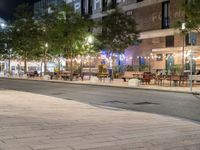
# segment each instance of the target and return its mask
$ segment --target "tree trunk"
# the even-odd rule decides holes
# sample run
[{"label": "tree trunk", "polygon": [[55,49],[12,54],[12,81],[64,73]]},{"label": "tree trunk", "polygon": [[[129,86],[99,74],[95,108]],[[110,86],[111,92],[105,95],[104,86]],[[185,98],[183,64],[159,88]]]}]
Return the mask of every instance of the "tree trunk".
[{"label": "tree trunk", "polygon": [[47,51],[45,49],[44,54],[44,75],[48,74],[47,73]]},{"label": "tree trunk", "polygon": [[68,60],[69,58],[68,49],[66,47],[66,59],[65,66],[65,70],[66,72],[69,68],[69,64]]},{"label": "tree trunk", "polygon": [[24,61],[24,74],[27,74],[27,52],[25,52]]},{"label": "tree trunk", "polygon": [[8,74],[11,75],[11,51],[9,49],[9,60],[8,64],[9,62],[8,67]]},{"label": "tree trunk", "polygon": [[71,49],[70,58],[70,79],[72,82],[73,78],[73,56],[72,51]]},{"label": "tree trunk", "polygon": [[113,81],[114,79],[114,62],[115,60],[114,55],[114,51],[112,49],[112,57],[111,55],[112,59],[112,69],[111,76],[110,80]]},{"label": "tree trunk", "polygon": [[81,58],[80,69],[80,74],[82,81],[83,79],[83,56],[81,54]]},{"label": "tree trunk", "polygon": [[43,68],[43,61],[41,59],[41,68],[40,77],[42,77],[43,73],[42,74]]},{"label": "tree trunk", "polygon": [[89,56],[89,81],[91,78],[91,56]]},{"label": "tree trunk", "polygon": [[59,56],[58,65],[58,74],[60,74],[61,70],[61,63],[60,58]]}]

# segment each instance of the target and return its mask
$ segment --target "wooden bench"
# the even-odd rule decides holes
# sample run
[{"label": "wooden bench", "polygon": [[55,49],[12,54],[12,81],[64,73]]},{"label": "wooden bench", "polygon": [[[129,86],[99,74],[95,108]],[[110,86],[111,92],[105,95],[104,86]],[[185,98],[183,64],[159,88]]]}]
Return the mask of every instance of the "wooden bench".
[{"label": "wooden bench", "polygon": [[73,78],[74,78],[78,79],[80,76],[80,74],[76,73],[72,73],[72,76],[70,71],[64,71],[66,72],[61,72],[59,76],[63,79],[66,80],[73,80]]},{"label": "wooden bench", "polygon": [[83,68],[82,70],[81,79],[84,80],[84,77],[87,76],[97,76],[98,72],[98,68]]},{"label": "wooden bench", "polygon": [[134,71],[125,71],[125,72],[122,78],[124,81],[125,82],[128,80],[126,79],[130,80],[128,79],[138,78],[136,79],[141,79],[143,76],[144,72]]},{"label": "wooden bench", "polygon": [[[192,75],[192,81],[200,81],[200,75]],[[189,82],[191,79],[191,75],[189,75]]]},{"label": "wooden bench", "polygon": [[27,73],[27,76],[30,77],[38,77],[39,75],[37,71],[31,71]]},{"label": "wooden bench", "polygon": [[105,79],[109,77],[109,74],[107,73],[99,73],[98,72],[97,77],[100,81],[104,81],[105,83]]}]

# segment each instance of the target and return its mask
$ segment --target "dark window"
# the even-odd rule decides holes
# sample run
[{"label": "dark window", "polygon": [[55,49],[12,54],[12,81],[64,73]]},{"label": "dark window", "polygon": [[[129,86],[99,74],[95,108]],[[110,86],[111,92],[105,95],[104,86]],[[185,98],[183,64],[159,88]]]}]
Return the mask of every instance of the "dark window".
[{"label": "dark window", "polygon": [[88,13],[91,15],[93,13],[92,0],[88,0]]},{"label": "dark window", "polygon": [[170,3],[168,0],[167,2],[163,2],[162,5],[162,28],[165,29],[170,27],[170,20],[169,13],[170,7]]},{"label": "dark window", "polygon": [[107,10],[107,0],[102,0],[102,10],[105,11]]},{"label": "dark window", "polygon": [[167,36],[166,39],[166,47],[174,47],[174,36]]},{"label": "dark window", "polygon": [[163,61],[163,55],[161,54],[157,54],[156,60],[159,61]]},{"label": "dark window", "polygon": [[86,9],[85,2],[87,1],[81,1],[81,14],[84,15],[86,14]]},{"label": "dark window", "polygon": [[111,9],[112,9],[116,8],[117,4],[117,0],[112,0],[111,5]]},{"label": "dark window", "polygon": [[106,0],[102,0],[102,9],[103,11],[107,11],[107,10],[116,8],[117,4],[117,0],[109,0],[111,1]]},{"label": "dark window", "polygon": [[191,33],[187,34],[185,39],[186,41],[185,40],[186,45],[196,45],[197,41],[197,33],[193,32],[189,32]]},{"label": "dark window", "polygon": [[139,3],[137,2],[142,2],[144,0],[138,0],[135,2]]}]

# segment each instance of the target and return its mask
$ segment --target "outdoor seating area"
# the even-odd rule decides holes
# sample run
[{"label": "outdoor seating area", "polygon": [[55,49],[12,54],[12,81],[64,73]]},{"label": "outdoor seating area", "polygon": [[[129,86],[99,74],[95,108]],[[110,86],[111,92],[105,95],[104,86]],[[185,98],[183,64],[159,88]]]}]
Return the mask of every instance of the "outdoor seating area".
[{"label": "outdoor seating area", "polygon": [[27,73],[27,77],[39,77],[39,73],[36,71],[31,71]]},{"label": "outdoor seating area", "polygon": [[125,82],[129,80],[129,79],[138,78],[136,79],[141,79],[143,75],[144,72],[134,71],[125,71],[125,72],[122,78],[124,81]]},{"label": "outdoor seating area", "polygon": [[[158,75],[154,73],[149,72],[129,71],[125,71],[123,76],[122,77],[122,78],[124,82],[128,82],[131,79],[138,79],[140,80],[142,84],[148,84],[160,86],[168,86],[170,87],[175,86],[180,86],[185,87],[183,86],[188,86],[190,81],[190,76],[189,74],[179,75],[164,75],[160,74]],[[200,83],[200,75],[192,75],[192,80],[193,84],[198,84],[199,81]]]},{"label": "outdoor seating area", "polygon": [[97,76],[98,70],[98,68],[82,68],[82,72],[80,73],[81,75],[81,80],[83,81],[87,75],[88,76],[90,77],[93,76]]},{"label": "outdoor seating area", "polygon": [[[31,78],[45,80],[61,80],[66,81],[81,82],[85,83],[110,84],[117,84],[125,86],[132,86],[151,87],[151,86],[159,88],[169,88],[173,87],[175,88],[177,87],[186,88],[190,86],[190,82],[192,79],[192,83],[194,87],[196,87],[200,86],[200,75],[197,70],[195,74],[194,72],[191,78],[190,76],[190,72],[186,70],[183,75],[181,72],[173,71],[160,70],[158,71],[148,71],[148,69],[140,71],[139,70],[139,69],[134,71],[130,69],[125,68],[127,69],[122,70],[116,69],[112,72],[112,70],[105,65],[98,65],[98,66],[78,68],[73,70],[71,74],[70,70],[65,71],[63,70],[59,71],[57,70],[54,72],[47,72],[44,78],[43,73],[35,71],[29,71],[25,76],[21,76],[21,77],[25,78]],[[12,76],[10,77],[14,77],[16,76]]]}]

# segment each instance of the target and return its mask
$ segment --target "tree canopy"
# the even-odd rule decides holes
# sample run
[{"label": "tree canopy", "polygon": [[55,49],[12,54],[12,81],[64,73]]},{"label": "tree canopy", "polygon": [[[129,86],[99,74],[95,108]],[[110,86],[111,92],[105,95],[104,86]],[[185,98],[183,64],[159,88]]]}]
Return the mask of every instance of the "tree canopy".
[{"label": "tree canopy", "polygon": [[200,32],[200,0],[185,0],[182,4],[182,9],[185,14],[186,23],[186,27],[191,30],[198,30],[196,31]]},{"label": "tree canopy", "polygon": [[37,33],[38,35],[38,29],[35,23],[35,21],[33,17],[33,12],[32,14],[31,7],[26,3],[19,5],[16,10],[15,16],[16,18],[12,24],[12,46],[15,51],[21,56],[25,63],[24,66],[24,70],[26,73],[27,69],[27,63],[26,65],[27,60],[34,59],[35,54],[38,48],[38,38]]},{"label": "tree canopy", "polygon": [[131,17],[126,15],[123,11],[119,9],[115,9],[115,10],[109,13],[108,14],[107,16],[103,18],[101,26],[102,28],[102,32],[100,35],[100,39],[102,42],[102,48],[113,51],[122,51],[132,44],[136,41],[138,37],[138,33],[136,29],[136,24],[135,20]]}]

